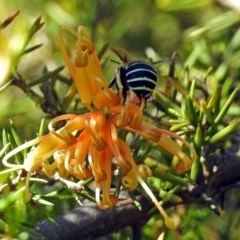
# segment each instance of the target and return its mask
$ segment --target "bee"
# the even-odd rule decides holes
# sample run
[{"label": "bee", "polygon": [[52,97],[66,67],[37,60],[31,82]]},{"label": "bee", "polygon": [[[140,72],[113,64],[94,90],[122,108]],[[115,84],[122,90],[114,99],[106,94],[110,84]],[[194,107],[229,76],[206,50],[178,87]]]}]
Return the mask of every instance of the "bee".
[{"label": "bee", "polygon": [[110,83],[109,88],[115,85],[119,93],[119,85],[121,85],[123,98],[123,104],[126,102],[127,94],[130,90],[136,94],[139,99],[140,103],[144,100],[146,105],[147,100],[151,95],[156,86],[158,78],[158,73],[154,66],[150,63],[146,61],[133,58],[130,55],[126,50],[119,48],[115,48],[110,49],[119,57],[122,62],[121,66],[117,68],[115,76]]}]

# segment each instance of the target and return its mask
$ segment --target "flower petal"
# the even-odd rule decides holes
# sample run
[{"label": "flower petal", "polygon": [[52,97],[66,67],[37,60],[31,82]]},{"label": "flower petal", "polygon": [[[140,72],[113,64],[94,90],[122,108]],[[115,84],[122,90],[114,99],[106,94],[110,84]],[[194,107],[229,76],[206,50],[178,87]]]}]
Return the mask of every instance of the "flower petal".
[{"label": "flower petal", "polygon": [[[148,123],[142,121],[142,123],[136,128],[131,127],[129,126],[125,127],[126,129],[137,133],[141,135],[145,138],[156,143],[161,147],[170,153],[176,156],[181,160],[176,167],[175,171],[178,173],[183,173],[187,171],[191,166],[196,156],[195,150],[193,148],[186,140],[176,134],[164,129],[162,129],[155,127]],[[185,154],[176,142],[170,139],[172,138],[176,139],[180,141],[188,147],[191,153],[191,159]]]}]

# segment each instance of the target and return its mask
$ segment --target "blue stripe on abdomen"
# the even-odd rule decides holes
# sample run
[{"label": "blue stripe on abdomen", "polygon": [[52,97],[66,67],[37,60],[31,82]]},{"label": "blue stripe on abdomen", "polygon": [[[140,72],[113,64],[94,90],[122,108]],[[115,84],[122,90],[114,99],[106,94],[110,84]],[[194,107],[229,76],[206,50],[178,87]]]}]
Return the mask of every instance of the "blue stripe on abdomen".
[{"label": "blue stripe on abdomen", "polygon": [[126,81],[128,86],[139,98],[143,98],[147,99],[152,93],[156,85],[158,76],[157,71],[149,64],[142,62],[135,62],[131,64],[126,68]]}]

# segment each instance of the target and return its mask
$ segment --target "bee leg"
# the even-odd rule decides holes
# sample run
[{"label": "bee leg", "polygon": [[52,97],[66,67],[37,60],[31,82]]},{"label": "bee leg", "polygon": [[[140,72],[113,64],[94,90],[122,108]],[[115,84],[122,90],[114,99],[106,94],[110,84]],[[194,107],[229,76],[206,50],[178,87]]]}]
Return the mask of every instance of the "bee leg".
[{"label": "bee leg", "polygon": [[129,89],[127,88],[129,87],[123,87],[122,91],[123,99],[123,104],[125,104],[127,97],[127,93]]},{"label": "bee leg", "polygon": [[110,88],[114,86],[115,85],[117,85],[116,77],[114,77],[111,81],[108,87]]},{"label": "bee leg", "polygon": [[139,106],[143,107],[141,108],[144,109],[146,107],[147,101],[148,98],[140,96],[138,96],[139,100]]},{"label": "bee leg", "polygon": [[115,83],[116,87],[118,96],[119,94],[119,92],[120,90],[118,85],[116,81],[116,85]]},{"label": "bee leg", "polygon": [[117,91],[118,96],[119,94],[119,87],[117,83],[117,77],[114,77],[111,81],[108,87],[109,88],[113,87],[115,84]]}]

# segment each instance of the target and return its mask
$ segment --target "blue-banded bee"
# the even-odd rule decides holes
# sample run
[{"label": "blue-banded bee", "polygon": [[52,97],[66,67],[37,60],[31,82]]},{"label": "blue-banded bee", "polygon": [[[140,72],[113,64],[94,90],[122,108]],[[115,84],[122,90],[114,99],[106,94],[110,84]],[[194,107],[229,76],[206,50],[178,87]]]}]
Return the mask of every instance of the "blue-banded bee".
[{"label": "blue-banded bee", "polygon": [[137,96],[141,102],[142,100],[146,101],[151,95],[156,86],[158,78],[158,73],[152,64],[145,61],[132,58],[126,50],[119,48],[112,48],[111,50],[120,58],[122,62],[121,66],[117,70],[116,75],[110,83],[109,87],[116,85],[117,90],[119,91],[119,85],[121,85],[123,98],[123,104],[125,103],[127,96],[129,90],[133,91]]}]

